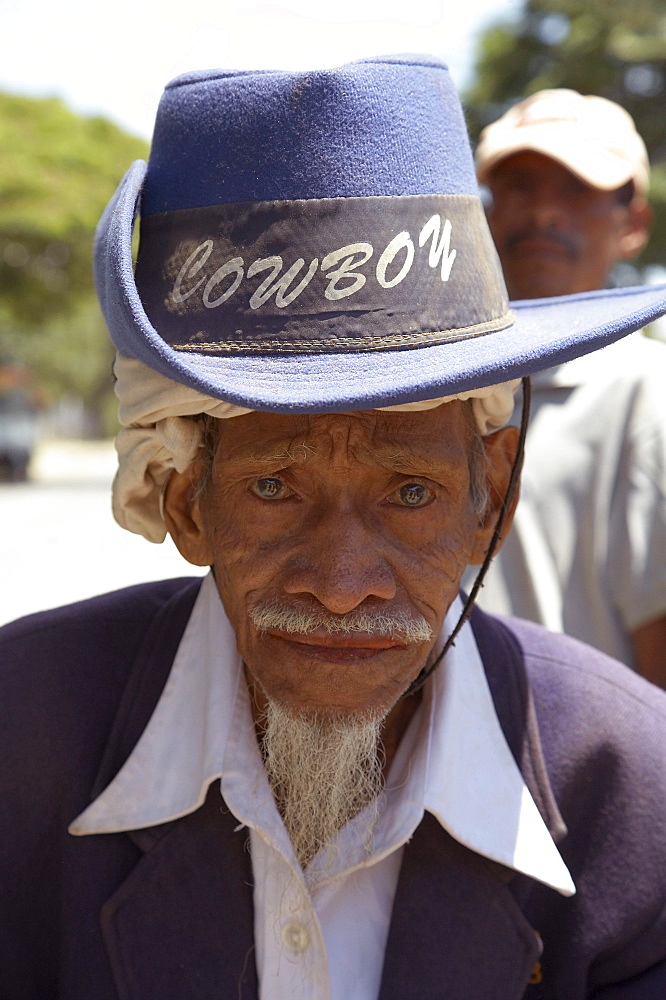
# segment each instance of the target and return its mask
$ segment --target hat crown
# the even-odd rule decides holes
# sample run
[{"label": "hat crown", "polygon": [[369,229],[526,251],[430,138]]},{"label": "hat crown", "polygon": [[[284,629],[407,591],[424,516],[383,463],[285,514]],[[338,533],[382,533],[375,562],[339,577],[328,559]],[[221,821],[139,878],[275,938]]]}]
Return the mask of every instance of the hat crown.
[{"label": "hat crown", "polygon": [[297,199],[436,194],[478,194],[478,188],[461,108],[445,64],[428,57],[406,60],[399,57],[350,63],[337,69],[308,72],[198,72],[179,77],[167,86],[159,106],[142,203],[142,215],[220,204]]},{"label": "hat crown", "polygon": [[[99,222],[95,251],[96,286],[117,351],[192,389],[235,406],[279,412],[336,412],[415,402],[474,391],[568,360],[645,324],[666,309],[666,290],[656,289],[613,290],[565,299],[517,303],[510,312],[498,262],[480,202],[462,111],[445,66],[435,58],[413,56],[376,59],[313,73],[192,73],[169,84],[160,106],[147,178],[143,160],[131,166]],[[140,210],[142,231],[136,268],[133,259],[133,227]]]}]

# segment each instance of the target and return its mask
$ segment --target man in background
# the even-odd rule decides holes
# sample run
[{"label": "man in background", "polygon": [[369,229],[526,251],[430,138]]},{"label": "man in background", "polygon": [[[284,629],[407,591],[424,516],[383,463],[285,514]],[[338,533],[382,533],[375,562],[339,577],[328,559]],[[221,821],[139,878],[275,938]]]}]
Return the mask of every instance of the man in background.
[{"label": "man in background", "polygon": [[[666,348],[639,333],[583,359],[542,372],[533,378],[532,414],[520,502],[513,531],[488,576],[480,601],[487,608],[529,618],[587,641],[633,667],[650,680],[666,687],[666,358]],[[645,146],[626,110],[606,99],[562,89],[542,91],[521,102],[483,131],[477,152],[477,177],[490,191],[488,219],[512,300],[554,296],[606,288],[613,265],[635,257],[647,243],[651,214],[646,199],[650,173]]]}]

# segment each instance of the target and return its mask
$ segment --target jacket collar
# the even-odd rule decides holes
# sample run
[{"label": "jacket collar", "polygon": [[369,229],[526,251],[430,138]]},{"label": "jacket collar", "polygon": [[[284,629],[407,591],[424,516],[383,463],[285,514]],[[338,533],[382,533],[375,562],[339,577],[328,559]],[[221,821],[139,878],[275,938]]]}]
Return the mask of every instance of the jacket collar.
[{"label": "jacket collar", "polygon": [[[128,833],[144,855],[104,906],[101,919],[104,939],[119,999],[126,1000],[160,1000],[167,995],[178,995],[180,1000],[210,1000],[222,991],[241,1000],[257,1000],[258,988],[253,951],[252,873],[246,831],[238,829],[234,816],[220,807],[219,786],[214,782],[202,807],[180,819]],[[539,951],[536,936],[514,901],[509,887],[514,873],[462,846],[427,814],[404,852],[386,952],[380,1000],[397,1000],[416,995],[422,1000],[438,1000],[444,995],[470,1000],[483,996],[519,1000]],[[553,836],[560,838],[565,830],[550,789],[520,649],[510,630],[480,611],[472,614],[472,624],[501,727],[509,747]],[[188,619],[200,584],[196,580],[177,593],[157,617],[137,661],[98,776],[97,788],[102,789],[125,762],[151,716]]]},{"label": "jacket collar", "polygon": [[[576,890],[510,750],[499,721],[471,627],[467,624],[429,686],[419,737],[405,771],[418,777],[410,782],[410,793],[457,841],[485,857],[536,879],[568,896]],[[212,782],[224,775],[227,742],[244,681],[233,631],[222,607],[211,575],[203,583],[158,704],[127,761],[100,796],[72,823],[69,831],[77,835],[118,832],[158,826],[199,809]],[[459,614],[459,602],[454,602],[443,628],[445,634]],[[237,741],[247,736],[244,730],[234,734]]]},{"label": "jacket collar", "polygon": [[[219,786],[214,783],[202,808],[172,823],[129,834],[146,853],[101,910],[102,933],[120,1000],[162,1000],[166,996],[178,996],[180,1000],[210,1000],[221,995],[247,1000],[258,1000],[258,984],[253,951],[253,896],[251,863],[247,843],[247,829],[239,830],[232,815],[219,808]],[[446,996],[464,1000],[492,997],[496,1000],[520,1000],[539,952],[538,938],[514,900],[509,887],[512,873],[468,850],[447,834],[433,816],[426,815],[404,852],[384,960],[379,1000],[402,1000],[410,996],[433,1000]]]}]

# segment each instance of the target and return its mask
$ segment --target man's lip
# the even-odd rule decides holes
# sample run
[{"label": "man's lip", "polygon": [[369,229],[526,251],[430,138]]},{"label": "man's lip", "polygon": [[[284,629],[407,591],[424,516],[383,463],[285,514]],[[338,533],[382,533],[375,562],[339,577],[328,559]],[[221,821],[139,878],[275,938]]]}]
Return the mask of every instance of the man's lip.
[{"label": "man's lip", "polygon": [[574,248],[563,241],[542,236],[526,236],[507,241],[507,251],[516,256],[521,255],[540,256],[560,259],[564,258],[571,259],[575,256]]},{"label": "man's lip", "polygon": [[360,633],[333,635],[328,633],[320,634],[307,634],[289,633],[271,629],[268,633],[271,637],[302,645],[323,649],[380,650],[395,648],[404,648],[407,644],[402,640],[389,636],[382,636]]}]

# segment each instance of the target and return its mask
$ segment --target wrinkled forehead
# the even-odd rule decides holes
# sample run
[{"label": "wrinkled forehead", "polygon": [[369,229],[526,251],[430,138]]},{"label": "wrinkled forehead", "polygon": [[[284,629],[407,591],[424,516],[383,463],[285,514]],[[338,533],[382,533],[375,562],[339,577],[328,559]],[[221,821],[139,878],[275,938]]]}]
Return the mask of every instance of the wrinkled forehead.
[{"label": "wrinkled forehead", "polygon": [[469,404],[456,400],[427,411],[399,412],[372,410],[336,414],[294,415],[253,412],[219,424],[216,462],[261,463],[279,458],[302,463],[313,458],[329,459],[335,455],[365,460],[374,455],[381,461],[392,455],[411,455],[431,459],[452,454],[466,454],[475,423]]}]

